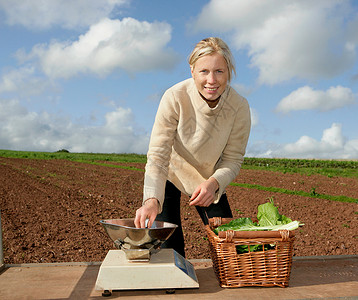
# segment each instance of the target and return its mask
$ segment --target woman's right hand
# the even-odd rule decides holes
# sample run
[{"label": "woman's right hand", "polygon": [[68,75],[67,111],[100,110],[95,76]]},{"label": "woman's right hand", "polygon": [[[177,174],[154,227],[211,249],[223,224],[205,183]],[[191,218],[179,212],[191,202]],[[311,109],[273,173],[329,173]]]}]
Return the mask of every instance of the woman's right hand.
[{"label": "woman's right hand", "polygon": [[[159,211],[159,201],[155,198],[150,198],[145,201],[142,207],[138,208],[136,212],[136,216],[134,222],[136,228],[143,228],[147,227],[150,228],[155,220],[156,217]],[[146,219],[149,219],[148,224],[146,224]]]}]

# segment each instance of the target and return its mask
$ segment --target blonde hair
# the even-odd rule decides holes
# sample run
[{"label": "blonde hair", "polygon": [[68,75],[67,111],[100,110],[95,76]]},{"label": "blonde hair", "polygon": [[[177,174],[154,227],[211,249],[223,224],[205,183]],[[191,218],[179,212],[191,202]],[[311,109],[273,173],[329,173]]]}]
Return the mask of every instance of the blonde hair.
[{"label": "blonde hair", "polygon": [[188,59],[189,65],[193,68],[195,64],[198,59],[204,56],[209,55],[216,53],[221,54],[224,58],[227,64],[229,73],[228,80],[230,83],[232,76],[233,72],[236,76],[236,72],[234,63],[234,59],[230,50],[227,44],[221,39],[217,37],[210,37],[200,41],[195,47],[190,55]]}]

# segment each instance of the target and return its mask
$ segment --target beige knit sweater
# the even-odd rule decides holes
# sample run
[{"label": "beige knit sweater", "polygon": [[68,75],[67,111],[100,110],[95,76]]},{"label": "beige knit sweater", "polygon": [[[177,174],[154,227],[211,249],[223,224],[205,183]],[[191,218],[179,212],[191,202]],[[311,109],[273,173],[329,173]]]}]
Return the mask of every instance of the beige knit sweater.
[{"label": "beige knit sweater", "polygon": [[198,185],[209,178],[213,177],[220,183],[214,204],[218,202],[225,189],[238,174],[243,161],[251,125],[249,107],[246,99],[241,96],[232,88],[228,85],[216,107],[212,108],[202,99],[195,85],[194,80],[190,78],[175,85],[165,92],[160,102],[152,131],[147,158],[144,183],[143,201],[152,198],[157,198],[161,205],[161,210],[163,204],[166,180],[170,181],[185,194],[190,196]]}]

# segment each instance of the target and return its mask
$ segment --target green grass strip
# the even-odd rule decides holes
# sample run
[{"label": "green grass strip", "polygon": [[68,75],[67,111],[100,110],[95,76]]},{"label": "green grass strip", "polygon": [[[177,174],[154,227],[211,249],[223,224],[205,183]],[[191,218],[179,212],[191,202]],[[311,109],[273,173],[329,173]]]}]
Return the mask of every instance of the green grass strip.
[{"label": "green grass strip", "polygon": [[0,157],[24,158],[25,159],[44,159],[48,160],[53,159],[59,159],[73,161],[97,161],[120,162],[125,162],[146,163],[146,155],[125,153],[120,154],[110,153],[112,154],[98,153],[71,153],[62,151],[54,152],[45,152],[23,151],[0,150]]},{"label": "green grass strip", "polygon": [[[310,176],[311,175],[317,174],[329,177],[345,177],[358,178],[358,160],[343,161],[342,160],[288,159],[258,158],[246,157],[242,167],[243,169],[264,170],[286,173],[296,173]],[[131,162],[146,163],[146,155],[142,154],[128,153],[71,153],[64,149],[54,152],[17,151],[0,149],[0,157],[26,158],[31,159],[61,159],[73,161],[96,161],[119,162]]]},{"label": "green grass strip", "polygon": [[306,197],[317,198],[334,201],[344,202],[351,203],[358,203],[358,199],[345,196],[335,196],[316,193],[314,190],[311,192],[297,191],[289,190],[281,188],[273,187],[267,187],[255,184],[237,183],[233,182],[229,185],[234,186],[236,186],[260,190],[273,192],[286,194],[293,195],[297,195]]},{"label": "green grass strip", "polygon": [[[327,200],[343,202],[350,203],[358,203],[358,199],[353,198],[345,196],[335,196],[316,193],[314,189],[311,193],[301,191],[297,191],[289,190],[281,188],[273,187],[267,187],[255,184],[237,183],[233,182],[229,185],[233,186],[237,186],[254,189],[286,194],[302,196],[314,198],[318,198]],[[86,162],[81,160],[80,162],[103,166],[108,167],[112,167],[140,171],[144,171],[146,170],[128,166],[115,165],[109,164],[90,161]]]}]

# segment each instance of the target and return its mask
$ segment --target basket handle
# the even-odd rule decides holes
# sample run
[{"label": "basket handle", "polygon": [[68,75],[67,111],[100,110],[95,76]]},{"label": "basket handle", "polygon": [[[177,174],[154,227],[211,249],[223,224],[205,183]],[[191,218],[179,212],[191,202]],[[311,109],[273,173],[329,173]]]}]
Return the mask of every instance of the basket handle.
[{"label": "basket handle", "polygon": [[233,238],[244,239],[266,238],[280,238],[283,240],[281,241],[286,241],[290,238],[294,237],[294,232],[292,231],[287,230],[271,231],[237,231],[229,230],[227,231],[220,231],[218,235],[220,237],[218,238],[223,238],[227,240],[229,242],[231,242]]},{"label": "basket handle", "polygon": [[229,223],[229,222],[233,220],[233,218],[226,218],[218,217],[214,217],[212,218],[208,218],[210,227],[215,228],[223,224]]}]

